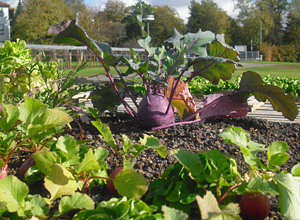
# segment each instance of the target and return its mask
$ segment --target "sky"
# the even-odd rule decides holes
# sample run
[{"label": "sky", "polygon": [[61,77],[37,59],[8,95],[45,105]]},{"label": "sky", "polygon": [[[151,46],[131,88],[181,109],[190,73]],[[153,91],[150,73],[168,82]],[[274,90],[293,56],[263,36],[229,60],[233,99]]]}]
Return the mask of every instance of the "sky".
[{"label": "sky", "polygon": [[[187,22],[189,15],[189,11],[188,7],[190,4],[190,0],[144,0],[145,3],[153,5],[167,5],[176,9],[179,14],[180,17],[187,23]],[[225,11],[226,11],[228,15],[232,17],[236,17],[238,15],[238,11],[234,9],[234,0],[214,0],[218,5],[220,7]],[[104,8],[106,0],[84,0],[85,4],[88,5],[94,5],[101,6],[101,8]],[[11,7],[16,7],[19,0],[0,0],[0,1],[11,5]],[[137,0],[121,0],[127,5],[125,6],[130,6],[135,4],[139,1]],[[201,0],[196,0],[196,2],[201,2]]]}]

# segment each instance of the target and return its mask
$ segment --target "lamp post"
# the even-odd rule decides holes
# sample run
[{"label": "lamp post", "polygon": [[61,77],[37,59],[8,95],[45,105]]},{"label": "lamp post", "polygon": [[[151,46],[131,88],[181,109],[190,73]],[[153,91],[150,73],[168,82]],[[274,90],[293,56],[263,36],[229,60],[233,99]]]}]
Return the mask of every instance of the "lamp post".
[{"label": "lamp post", "polygon": [[155,20],[154,15],[143,15],[142,18],[142,20],[146,20],[147,22],[147,32],[148,36],[150,36],[149,33],[149,21],[151,20]]},{"label": "lamp post", "polygon": [[259,20],[260,24],[260,48],[262,45],[262,22],[263,21]]}]

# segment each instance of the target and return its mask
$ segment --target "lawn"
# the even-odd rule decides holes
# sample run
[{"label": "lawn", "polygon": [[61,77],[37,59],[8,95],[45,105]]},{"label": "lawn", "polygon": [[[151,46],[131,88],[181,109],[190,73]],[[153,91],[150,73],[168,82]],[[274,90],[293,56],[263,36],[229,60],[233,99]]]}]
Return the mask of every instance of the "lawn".
[{"label": "lawn", "polygon": [[[239,68],[235,71],[233,75],[236,76],[240,75],[244,72],[249,71],[254,71],[258,73],[262,76],[266,76],[267,75],[283,77],[285,76],[292,77],[299,77],[300,79],[300,63],[296,63],[274,62],[254,62],[256,61],[251,62],[247,61],[249,62],[240,62],[246,65],[242,68]],[[76,76],[85,76],[83,77],[91,76],[99,74],[106,74],[103,67],[99,68],[87,68],[79,72],[78,72]],[[122,72],[126,72],[127,68],[126,66],[120,66],[119,69]],[[114,70],[116,69],[111,68],[111,74],[116,74],[118,73]],[[249,65],[256,65],[253,67],[246,67]],[[267,64],[269,65],[264,65]],[[260,65],[262,66],[257,66]]]}]

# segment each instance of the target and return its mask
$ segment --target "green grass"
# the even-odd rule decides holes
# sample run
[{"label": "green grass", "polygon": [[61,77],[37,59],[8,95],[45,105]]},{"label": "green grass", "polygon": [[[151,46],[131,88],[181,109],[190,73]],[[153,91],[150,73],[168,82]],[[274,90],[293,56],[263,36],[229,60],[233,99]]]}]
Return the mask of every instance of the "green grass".
[{"label": "green grass", "polygon": [[[245,62],[240,62],[245,64],[249,63],[258,64],[272,64],[269,66],[264,66],[245,68],[246,67],[240,68],[239,68],[235,71],[233,75],[235,76],[242,75],[243,72],[249,71],[253,71],[258,73],[262,76],[266,76],[268,75],[282,77],[288,76],[289,77],[300,77],[300,63],[275,62],[266,62],[249,61]],[[106,74],[104,70],[104,68],[100,67],[98,68],[87,68],[77,73],[76,76],[86,76],[84,77],[100,74]],[[126,66],[120,66],[119,69],[122,72],[126,72],[127,68]],[[114,68],[111,68],[111,74],[117,74],[117,73]]]},{"label": "green grass", "polygon": [[268,64],[270,64],[270,66],[264,66],[245,68],[246,67],[240,68],[239,68],[235,71],[233,75],[236,76],[240,75],[244,72],[249,71],[253,71],[258,73],[262,76],[266,76],[268,75],[276,77],[283,77],[287,76],[290,77],[300,77],[300,63],[293,63],[275,62],[241,62],[243,63]]}]

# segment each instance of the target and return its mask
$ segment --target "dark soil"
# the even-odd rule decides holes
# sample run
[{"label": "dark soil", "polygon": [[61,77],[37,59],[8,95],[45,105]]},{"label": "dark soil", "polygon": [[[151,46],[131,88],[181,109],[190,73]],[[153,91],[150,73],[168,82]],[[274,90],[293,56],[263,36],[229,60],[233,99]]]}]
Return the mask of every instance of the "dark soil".
[{"label": "dark soil", "polygon": [[[241,174],[248,172],[249,168],[244,161],[239,147],[227,144],[218,134],[228,127],[231,126],[241,127],[249,133],[251,140],[263,144],[268,145],[275,141],[283,141],[288,144],[290,157],[286,164],[281,169],[290,172],[292,166],[300,162],[300,141],[299,137],[300,131],[300,124],[292,123],[283,123],[271,122],[250,117],[230,119],[220,119],[213,121],[208,121],[204,124],[196,123],[172,127],[154,131],[144,128],[126,113],[105,113],[100,117],[104,123],[108,124],[116,141],[118,147],[121,149],[123,145],[122,140],[122,134],[126,134],[132,141],[137,141],[146,134],[156,136],[167,148],[168,152],[174,149],[184,149],[196,153],[200,151],[208,151],[214,149],[218,149],[226,156],[231,156],[237,161],[238,169]],[[138,172],[142,173],[149,183],[160,176],[168,166],[176,161],[174,157],[169,154],[166,158],[162,158],[154,150],[146,150],[138,156],[135,167]],[[107,157],[108,173],[121,165],[121,161],[110,149],[103,138],[95,127],[91,124],[81,123],[87,138],[91,140],[89,144],[95,147],[105,147],[110,151],[110,155]],[[110,199],[111,196],[107,192],[106,187],[100,186],[95,186],[91,191],[91,197],[97,202]],[[280,214],[278,208],[278,198],[271,198],[271,211],[269,215],[270,219],[283,219]],[[79,140],[79,129],[76,123],[72,124],[73,129],[69,133]],[[15,174],[16,170],[12,167],[18,167],[21,161],[15,160],[16,166],[11,166],[11,174]],[[200,219],[200,216],[192,216],[192,219]],[[266,157],[265,153],[261,153],[260,157]],[[30,188],[35,188],[36,184]]]}]

